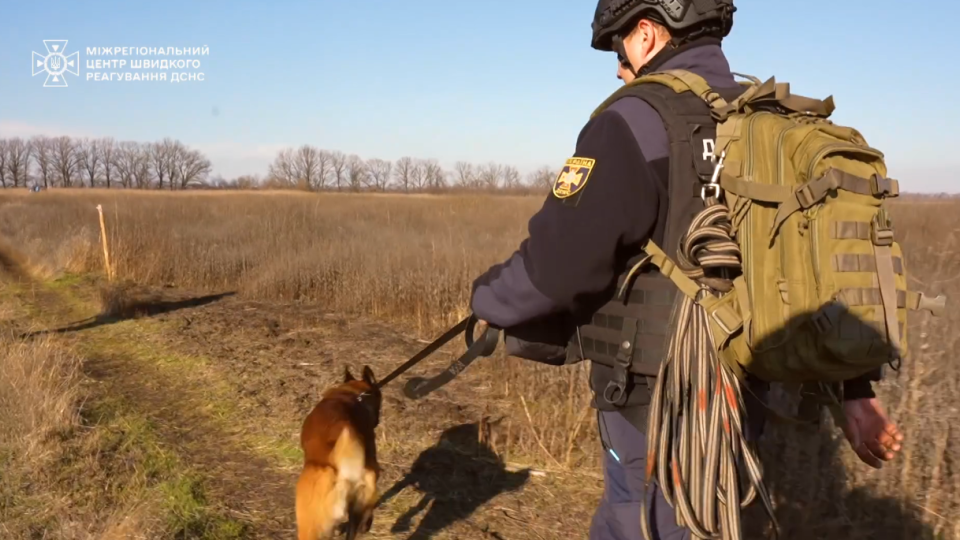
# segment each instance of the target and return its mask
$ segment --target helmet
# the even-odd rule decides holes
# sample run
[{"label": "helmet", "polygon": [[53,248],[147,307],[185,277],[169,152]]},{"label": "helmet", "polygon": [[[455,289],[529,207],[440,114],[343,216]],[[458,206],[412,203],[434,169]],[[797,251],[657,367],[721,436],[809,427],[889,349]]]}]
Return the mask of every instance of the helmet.
[{"label": "helmet", "polygon": [[645,16],[667,27],[672,34],[677,34],[710,21],[715,21],[723,36],[728,34],[732,26],[732,15],[736,9],[733,4],[733,0],[599,0],[592,25],[592,48],[602,51],[614,51],[613,38],[639,17]]}]

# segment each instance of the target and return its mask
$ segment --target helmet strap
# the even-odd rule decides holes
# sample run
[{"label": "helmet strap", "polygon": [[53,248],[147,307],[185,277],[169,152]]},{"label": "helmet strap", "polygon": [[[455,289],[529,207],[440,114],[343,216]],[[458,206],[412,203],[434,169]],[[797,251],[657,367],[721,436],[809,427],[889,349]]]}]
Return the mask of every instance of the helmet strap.
[{"label": "helmet strap", "polygon": [[638,77],[637,72],[630,62],[629,58],[626,53],[622,38],[618,33],[612,37],[611,47],[619,56],[623,60],[620,60],[621,65],[628,70],[629,70],[634,77]]},{"label": "helmet strap", "polygon": [[679,54],[685,51],[696,47],[714,44],[720,44],[720,40],[712,37],[701,37],[684,43],[679,45],[673,40],[669,42],[641,68],[637,76],[642,76],[659,68],[670,59]]}]

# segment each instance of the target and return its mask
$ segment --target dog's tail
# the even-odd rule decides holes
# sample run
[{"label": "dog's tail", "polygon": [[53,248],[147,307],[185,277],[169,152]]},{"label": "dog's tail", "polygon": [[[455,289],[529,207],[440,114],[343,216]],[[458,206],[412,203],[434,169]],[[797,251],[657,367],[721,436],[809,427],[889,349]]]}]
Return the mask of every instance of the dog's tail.
[{"label": "dog's tail", "polygon": [[345,427],[341,432],[329,456],[331,466],[323,466],[307,463],[304,468],[297,486],[297,520],[301,540],[321,538],[332,534],[338,526],[348,520],[352,494],[356,486],[362,482],[365,463],[365,455],[363,447],[351,428]]}]

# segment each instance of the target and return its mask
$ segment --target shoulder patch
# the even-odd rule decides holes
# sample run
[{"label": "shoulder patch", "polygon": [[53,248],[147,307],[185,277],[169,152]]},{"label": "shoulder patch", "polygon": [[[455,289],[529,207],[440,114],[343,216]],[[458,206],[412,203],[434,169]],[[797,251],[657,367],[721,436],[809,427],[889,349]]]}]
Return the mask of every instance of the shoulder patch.
[{"label": "shoulder patch", "polygon": [[581,191],[587,182],[590,175],[595,164],[595,159],[589,158],[568,158],[557,176],[553,185],[552,192],[557,198],[564,199],[571,197]]}]

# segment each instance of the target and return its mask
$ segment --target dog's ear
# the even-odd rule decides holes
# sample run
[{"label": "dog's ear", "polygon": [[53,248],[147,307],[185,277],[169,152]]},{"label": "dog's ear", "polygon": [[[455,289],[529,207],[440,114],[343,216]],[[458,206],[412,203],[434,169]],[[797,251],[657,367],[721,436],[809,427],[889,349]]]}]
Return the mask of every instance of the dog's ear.
[{"label": "dog's ear", "polygon": [[355,378],[350,371],[349,365],[344,368],[344,382],[349,382],[355,380]]},{"label": "dog's ear", "polygon": [[376,385],[376,379],[372,370],[369,366],[365,365],[363,368],[362,376],[364,381],[371,385]]}]

